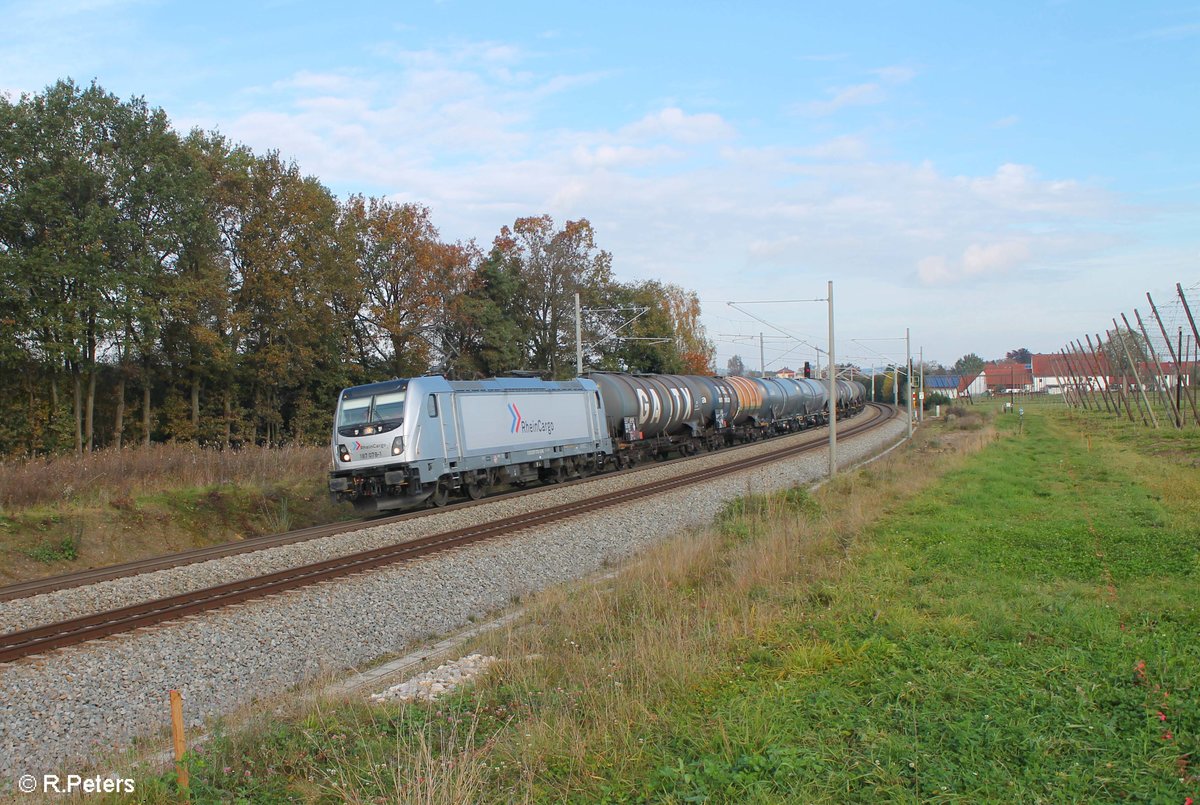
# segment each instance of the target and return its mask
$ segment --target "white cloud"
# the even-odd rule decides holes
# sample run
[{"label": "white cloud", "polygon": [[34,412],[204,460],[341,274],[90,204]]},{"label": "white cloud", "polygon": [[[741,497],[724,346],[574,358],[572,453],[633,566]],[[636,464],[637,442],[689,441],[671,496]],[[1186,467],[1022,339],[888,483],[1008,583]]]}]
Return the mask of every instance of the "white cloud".
[{"label": "white cloud", "polygon": [[1042,181],[1032,166],[1007,163],[1000,166],[992,176],[972,177],[957,177],[956,181],[969,193],[998,207],[1020,213],[1051,213],[1080,214],[1093,211],[1097,212],[1109,202],[1111,196],[1094,188],[1086,187],[1073,180]]},{"label": "white cloud", "polygon": [[865,139],[860,136],[852,135],[841,135],[816,145],[799,149],[799,154],[803,156],[821,160],[840,160],[847,161],[864,159],[869,152],[869,146]]},{"label": "white cloud", "polygon": [[591,148],[581,145],[576,147],[572,153],[574,161],[583,169],[611,169],[661,163],[681,158],[683,154],[680,150],[661,145],[647,148],[628,145],[619,146],[609,145],[601,145]]},{"label": "white cloud", "polygon": [[830,92],[831,97],[826,100],[809,102],[801,107],[805,113],[814,116],[828,116],[846,107],[879,104],[886,98],[881,84],[872,82],[853,85],[835,89]]},{"label": "white cloud", "polygon": [[[838,319],[848,332],[895,331],[911,323],[903,311],[972,296],[988,299],[1006,275],[1045,281],[1052,269],[1069,273],[1122,245],[1113,222],[1130,214],[1112,193],[1084,182],[1044,177],[1032,166],[1007,162],[984,174],[952,175],[930,162],[912,163],[881,158],[884,153],[867,134],[832,131],[828,120],[788,141],[751,142],[753,131],[716,112],[692,109],[678,99],[601,128],[546,127],[542,118],[572,100],[577,89],[604,79],[604,74],[546,75],[530,70],[519,51],[466,44],[406,54],[394,73],[300,73],[246,97],[247,111],[221,129],[258,149],[276,147],[343,194],[356,190],[429,205],[444,238],[490,241],[500,227],[523,215],[549,213],[559,221],[587,216],[596,227],[599,245],[613,252],[620,279],[658,278],[696,289],[702,299],[745,299],[747,287],[781,298],[805,298],[832,276],[839,284],[841,298],[858,300]],[[866,90],[841,91],[823,103],[831,107],[874,102],[914,74],[904,68],[883,68]]]},{"label": "white cloud", "polygon": [[825,117],[849,107],[876,105],[884,102],[887,97],[885,86],[895,86],[907,83],[913,79],[917,74],[913,68],[900,65],[894,65],[875,69],[870,71],[879,80],[832,88],[827,91],[827,99],[808,102],[799,106],[798,111],[803,114],[815,117]]},{"label": "white cloud", "polygon": [[992,128],[1008,128],[1016,125],[1021,121],[1018,115],[1009,115],[996,120],[992,124]]},{"label": "white cloud", "polygon": [[640,120],[621,129],[619,135],[636,139],[647,138],[666,138],[688,143],[699,143],[721,140],[732,139],[735,134],[734,129],[718,115],[710,113],[687,114],[677,107],[669,107],[644,117]]},{"label": "white cloud", "polygon": [[915,69],[905,66],[896,65],[876,69],[871,71],[887,84],[904,84],[916,77],[917,73]]},{"label": "white cloud", "polygon": [[1031,257],[1030,243],[1025,238],[1007,241],[985,244],[973,243],[966,247],[958,260],[952,261],[942,256],[924,257],[918,263],[918,275],[923,283],[936,284],[993,274],[1003,273],[1020,265]]}]

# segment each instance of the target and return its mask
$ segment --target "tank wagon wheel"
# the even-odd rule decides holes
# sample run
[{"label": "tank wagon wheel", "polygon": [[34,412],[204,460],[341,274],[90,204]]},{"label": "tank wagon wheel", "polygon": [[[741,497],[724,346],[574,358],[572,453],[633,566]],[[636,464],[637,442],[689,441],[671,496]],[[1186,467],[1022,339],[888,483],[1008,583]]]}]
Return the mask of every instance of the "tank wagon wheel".
[{"label": "tank wagon wheel", "polygon": [[477,478],[465,484],[466,493],[468,498],[472,500],[479,500],[486,496],[486,490],[483,484]]}]

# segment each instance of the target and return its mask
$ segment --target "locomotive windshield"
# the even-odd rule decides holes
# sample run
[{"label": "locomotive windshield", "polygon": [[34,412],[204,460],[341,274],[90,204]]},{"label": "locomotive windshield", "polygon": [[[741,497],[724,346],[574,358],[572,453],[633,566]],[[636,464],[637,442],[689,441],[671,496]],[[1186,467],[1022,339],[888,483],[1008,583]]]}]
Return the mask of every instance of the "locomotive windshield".
[{"label": "locomotive windshield", "polygon": [[394,392],[382,393],[366,397],[343,399],[338,421],[339,433],[344,429],[354,432],[342,435],[357,435],[370,432],[383,432],[402,423],[406,392],[402,390]]}]

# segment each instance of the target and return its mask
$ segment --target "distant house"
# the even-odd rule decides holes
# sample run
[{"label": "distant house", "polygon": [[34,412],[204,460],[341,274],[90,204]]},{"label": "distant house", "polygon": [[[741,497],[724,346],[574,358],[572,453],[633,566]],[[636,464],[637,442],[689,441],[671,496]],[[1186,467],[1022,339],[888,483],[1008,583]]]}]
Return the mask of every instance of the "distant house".
[{"label": "distant house", "polygon": [[965,398],[970,398],[983,393],[986,389],[981,375],[977,373],[967,373],[969,374],[933,375],[925,375],[925,386],[927,393],[940,393],[952,399]]},{"label": "distant house", "polygon": [[986,364],[983,373],[987,390],[992,393],[1002,393],[1010,391],[1031,391],[1033,387],[1033,378],[1031,370],[1028,365],[1007,361]]},{"label": "distant house", "polygon": [[1067,387],[1074,384],[1069,364],[1061,354],[1036,354],[1031,357],[1031,371],[1033,386],[1033,391],[1059,395]]},{"label": "distant house", "polygon": [[924,379],[926,394],[938,393],[942,394],[949,398],[954,399],[960,395],[958,391],[960,380],[960,375],[927,375]]},{"label": "distant house", "polygon": [[795,371],[785,367],[786,368],[781,369],[775,373],[775,377],[787,379],[792,379],[796,377],[796,373]]},{"label": "distant house", "polygon": [[960,375],[957,393],[957,397],[964,397],[973,398],[984,394],[987,390],[984,376],[980,372],[966,374]]},{"label": "distant house", "polygon": [[1086,390],[1100,390],[1108,387],[1115,381],[1111,376],[1108,361],[1104,353],[1072,353],[1065,358],[1060,354],[1047,353],[1032,355],[1031,368],[1035,392],[1062,393],[1067,387],[1073,387],[1078,383]]}]

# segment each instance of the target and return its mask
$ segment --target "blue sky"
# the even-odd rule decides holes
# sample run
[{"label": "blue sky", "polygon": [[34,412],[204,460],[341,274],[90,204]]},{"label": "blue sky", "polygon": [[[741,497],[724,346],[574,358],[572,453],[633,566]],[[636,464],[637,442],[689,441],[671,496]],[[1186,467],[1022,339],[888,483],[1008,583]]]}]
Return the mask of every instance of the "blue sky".
[{"label": "blue sky", "polygon": [[[591,220],[621,279],[661,278],[698,291],[721,366],[736,351],[756,367],[757,349],[746,337],[769,328],[724,302],[823,297],[826,279],[835,280],[839,354],[870,364],[875,350],[894,356],[900,342],[866,341],[911,333],[928,357],[948,363],[968,351],[995,358],[1018,345],[1049,352],[1145,299],[1200,280],[1200,5],[1195,3],[1027,2],[997,4],[605,3],[364,2],[338,11],[317,3],[184,3],[79,0],[0,3],[0,92],[35,92],[66,76],[163,107],[178,128],[215,129],[260,151],[276,147],[340,195],[358,192],[429,205],[444,238],[490,242],[502,225],[532,213]],[[793,302],[750,307],[771,326],[824,343],[824,307]],[[779,338],[766,346],[768,369],[812,358],[811,350]]]}]

